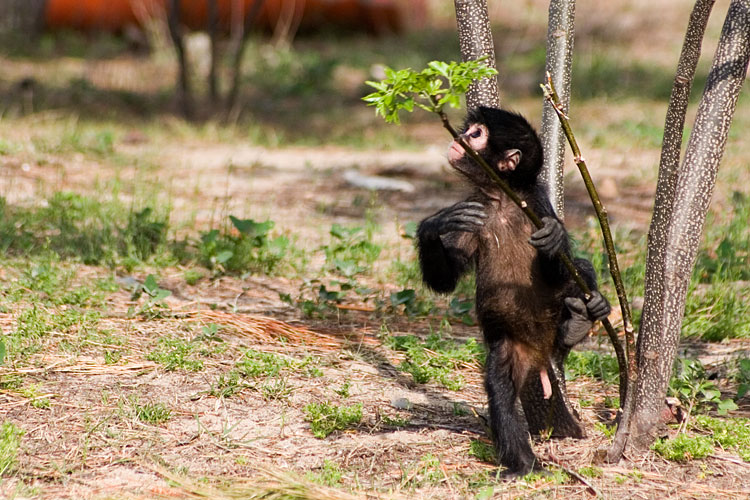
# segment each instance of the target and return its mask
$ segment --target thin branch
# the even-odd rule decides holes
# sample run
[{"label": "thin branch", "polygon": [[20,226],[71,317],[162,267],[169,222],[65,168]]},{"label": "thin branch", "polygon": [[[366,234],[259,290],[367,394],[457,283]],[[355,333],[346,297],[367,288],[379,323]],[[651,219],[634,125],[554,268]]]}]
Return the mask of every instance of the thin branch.
[{"label": "thin branch", "polygon": [[[550,103],[557,114],[564,133],[567,138],[572,150],[575,162],[580,172],[594,207],[601,228],[608,257],[610,273],[613,279],[621,309],[625,333],[626,355],[627,364],[620,366],[620,408],[624,407],[626,396],[634,386],[637,376],[635,354],[635,338],[631,311],[622,279],[606,210],[599,197],[567,117],[561,107],[561,103],[549,73],[547,73],[547,85],[542,85],[546,100]],[[622,347],[617,335],[609,335],[616,351]]]}]

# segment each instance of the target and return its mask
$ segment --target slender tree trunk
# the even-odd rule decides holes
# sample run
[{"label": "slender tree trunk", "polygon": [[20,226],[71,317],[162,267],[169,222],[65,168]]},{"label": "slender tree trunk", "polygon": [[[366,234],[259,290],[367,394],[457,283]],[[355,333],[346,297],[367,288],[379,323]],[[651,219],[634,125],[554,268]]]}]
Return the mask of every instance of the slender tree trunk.
[{"label": "slender tree trunk", "polygon": [[[659,179],[664,184],[674,177],[673,204],[664,199],[664,206],[655,206],[655,214],[650,227],[644,308],[637,350],[639,376],[631,420],[619,429],[616,439],[627,439],[627,446],[640,448],[650,445],[654,438],[652,431],[658,423],[672,369],[675,353],[679,340],[687,290],[716,177],[717,169],[722,157],[729,129],[750,58],[750,0],[733,0],[730,5],[687,148],[683,165],[677,172],[676,176],[666,173]],[[663,184],[658,188],[669,194],[670,188]]]},{"label": "slender tree trunk", "polygon": [[[233,20],[232,33],[233,58],[231,84],[229,92],[227,96],[226,107],[228,119],[239,115],[238,99],[241,75],[242,59],[243,59],[251,26],[257,19],[264,4],[265,0],[255,0],[250,8],[243,15],[242,11],[232,11]],[[236,22],[234,16],[238,16]]]},{"label": "slender tree trunk", "polygon": [[192,92],[190,83],[186,51],[182,34],[180,0],[169,0],[167,17],[169,33],[176,51],[179,69],[178,86],[178,93],[180,102],[181,110],[184,116],[190,120],[193,116]]},{"label": "slender tree trunk", "polygon": [[209,93],[211,101],[215,104],[219,99],[218,69],[220,56],[219,43],[219,9],[217,0],[208,0],[208,14],[207,25],[210,42],[210,66],[208,78],[209,82]]},{"label": "slender tree trunk", "polygon": [[[697,0],[690,17],[674,81],[666,116],[658,179],[652,220],[648,238],[649,253],[647,274],[650,284],[649,305],[652,297],[664,298],[664,269],[656,262],[656,255],[663,252],[666,245],[668,229],[672,224],[673,205],[680,166],[680,158],[685,118],[694,77],[701,50],[702,43],[707,23],[715,0]],[[626,400],[623,405],[623,411],[617,433],[612,446],[608,453],[608,460],[613,461],[619,460],[627,441],[632,414],[636,401],[638,373],[629,383]]]},{"label": "slender tree trunk", "polygon": [[[488,13],[487,0],[454,0],[456,13],[459,40],[461,53],[463,61],[474,60],[484,56],[488,58],[486,62],[489,67],[496,67],[494,44]],[[476,81],[469,89],[466,95],[466,102],[467,108],[471,109],[481,105],[495,107],[500,107],[500,101],[497,76]]]},{"label": "slender tree trunk", "polygon": [[[575,27],[575,0],[550,0],[546,55],[546,71],[550,74],[559,95],[563,110],[567,114],[569,107],[572,61]],[[564,195],[563,180],[564,168],[565,136],[555,110],[550,102],[545,100],[543,107],[542,124],[542,140],[544,152],[544,165],[541,176],[546,183],[551,204],[560,218],[564,218]]]}]

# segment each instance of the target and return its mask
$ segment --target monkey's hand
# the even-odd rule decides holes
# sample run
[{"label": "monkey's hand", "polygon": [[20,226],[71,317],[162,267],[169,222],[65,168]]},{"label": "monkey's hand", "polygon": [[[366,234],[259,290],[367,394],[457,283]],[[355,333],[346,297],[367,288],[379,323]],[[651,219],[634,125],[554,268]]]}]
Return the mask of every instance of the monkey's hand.
[{"label": "monkey's hand", "polygon": [[611,309],[607,300],[597,291],[593,291],[589,300],[585,304],[582,299],[575,297],[569,297],[564,299],[564,303],[571,315],[570,319],[566,320],[562,326],[562,341],[565,347],[571,348],[582,340],[592,328],[594,322],[606,318],[609,314]]},{"label": "monkey's hand", "polygon": [[418,233],[421,236],[435,238],[448,233],[457,231],[466,232],[477,232],[483,227],[488,216],[483,205],[478,202],[471,202],[465,201],[446,208],[426,219],[421,224]]},{"label": "monkey's hand", "polygon": [[567,237],[566,230],[560,221],[553,217],[542,217],[543,227],[532,234],[528,242],[540,252],[549,257],[553,257],[559,253],[564,247]]}]

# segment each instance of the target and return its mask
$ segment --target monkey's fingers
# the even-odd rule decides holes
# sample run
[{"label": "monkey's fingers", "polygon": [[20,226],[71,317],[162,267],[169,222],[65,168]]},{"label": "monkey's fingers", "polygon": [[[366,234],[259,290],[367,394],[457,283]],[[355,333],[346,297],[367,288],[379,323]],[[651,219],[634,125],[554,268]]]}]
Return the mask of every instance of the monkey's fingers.
[{"label": "monkey's fingers", "polygon": [[572,316],[578,316],[584,318],[588,318],[587,309],[587,304],[583,303],[585,302],[579,298],[575,297],[568,297],[564,299],[564,303],[570,312]]},{"label": "monkey's fingers", "polygon": [[471,209],[480,210],[484,213],[485,207],[482,203],[479,202],[467,201],[457,203],[451,207],[448,208],[453,210],[462,209]]},{"label": "monkey's fingers", "polygon": [[604,319],[610,314],[611,308],[607,300],[597,291],[593,291],[589,300],[586,305],[589,315],[595,321]]},{"label": "monkey's fingers", "polygon": [[560,251],[564,243],[566,235],[564,227],[558,220],[551,217],[545,217],[542,219],[543,227],[531,235],[529,242],[531,244],[541,252],[549,256],[554,256]]}]

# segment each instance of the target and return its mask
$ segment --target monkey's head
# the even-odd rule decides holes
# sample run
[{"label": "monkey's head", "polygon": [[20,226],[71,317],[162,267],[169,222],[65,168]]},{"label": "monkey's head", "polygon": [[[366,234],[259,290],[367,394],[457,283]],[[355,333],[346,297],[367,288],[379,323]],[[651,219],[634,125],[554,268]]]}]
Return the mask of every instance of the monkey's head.
[{"label": "monkey's head", "polygon": [[[535,183],[543,162],[543,155],[541,142],[536,132],[526,119],[519,114],[495,108],[479,107],[469,112],[460,135],[497,173],[513,187],[520,188],[530,187]],[[476,185],[489,188],[493,186],[492,181],[482,168],[464,152],[464,148],[455,140],[449,151],[448,156],[451,165]]]}]

